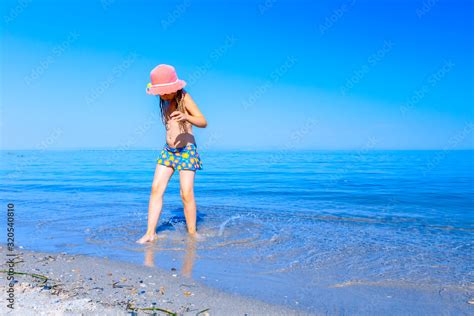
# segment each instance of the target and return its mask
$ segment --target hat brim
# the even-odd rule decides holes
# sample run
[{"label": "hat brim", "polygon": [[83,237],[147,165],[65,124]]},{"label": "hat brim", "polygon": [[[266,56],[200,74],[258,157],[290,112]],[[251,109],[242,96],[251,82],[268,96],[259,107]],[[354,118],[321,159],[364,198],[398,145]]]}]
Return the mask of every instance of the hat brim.
[{"label": "hat brim", "polygon": [[186,86],[186,82],[183,80],[178,80],[177,82],[171,85],[163,86],[157,86],[159,85],[148,87],[146,89],[146,93],[152,95],[158,95],[169,94],[177,91],[181,89]]}]

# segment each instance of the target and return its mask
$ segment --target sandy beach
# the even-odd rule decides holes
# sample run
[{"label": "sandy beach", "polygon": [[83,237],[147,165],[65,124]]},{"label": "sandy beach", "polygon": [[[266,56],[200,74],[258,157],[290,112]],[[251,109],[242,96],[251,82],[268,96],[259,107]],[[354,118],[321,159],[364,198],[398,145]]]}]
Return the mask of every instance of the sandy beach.
[{"label": "sandy beach", "polygon": [[[163,315],[309,315],[304,312],[289,309],[283,306],[271,305],[259,301],[210,288],[192,279],[179,275],[177,270],[166,271],[156,268],[142,266],[101,258],[82,255],[71,255],[64,252],[58,254],[54,253],[36,252],[19,249],[14,252],[15,257],[7,257],[7,249],[4,244],[0,247],[3,258],[1,279],[1,290],[4,297],[0,311],[2,315],[128,315],[144,315],[148,314]],[[6,306],[8,284],[7,276],[8,267],[7,260],[13,258],[15,274],[14,295],[14,312]]]}]

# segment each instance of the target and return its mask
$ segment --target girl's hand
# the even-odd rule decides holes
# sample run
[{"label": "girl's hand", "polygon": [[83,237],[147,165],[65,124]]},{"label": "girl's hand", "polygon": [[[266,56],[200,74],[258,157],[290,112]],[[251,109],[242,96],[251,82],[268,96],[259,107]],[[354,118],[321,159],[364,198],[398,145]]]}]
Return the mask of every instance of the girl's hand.
[{"label": "girl's hand", "polygon": [[176,110],[170,114],[171,119],[175,120],[176,121],[188,121],[188,115],[186,113],[182,113],[182,112]]}]

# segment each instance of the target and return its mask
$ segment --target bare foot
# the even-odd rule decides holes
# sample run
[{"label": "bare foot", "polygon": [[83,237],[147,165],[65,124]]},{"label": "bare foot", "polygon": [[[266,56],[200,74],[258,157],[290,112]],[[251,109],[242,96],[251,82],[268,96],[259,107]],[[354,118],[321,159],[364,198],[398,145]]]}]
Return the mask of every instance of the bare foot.
[{"label": "bare foot", "polygon": [[146,234],[138,240],[137,239],[136,243],[143,244],[149,242],[151,242],[157,239],[157,235],[155,234]]},{"label": "bare foot", "polygon": [[196,232],[192,232],[194,233],[189,233],[189,236],[195,240],[198,241],[204,241],[206,239],[203,235]]}]

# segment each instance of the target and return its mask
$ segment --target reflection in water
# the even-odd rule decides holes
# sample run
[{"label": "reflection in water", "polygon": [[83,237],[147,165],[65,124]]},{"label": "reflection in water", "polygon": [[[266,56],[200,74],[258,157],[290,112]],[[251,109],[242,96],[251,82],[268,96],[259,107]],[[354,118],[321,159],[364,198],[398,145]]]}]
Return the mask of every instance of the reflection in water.
[{"label": "reflection in water", "polygon": [[186,243],[186,251],[185,251],[183,263],[182,268],[182,275],[183,275],[190,278],[192,277],[192,271],[196,255],[196,247],[197,239],[193,236],[188,236]]},{"label": "reflection in water", "polygon": [[[204,240],[204,237],[198,233],[194,235],[188,235],[185,240],[184,256],[183,261],[181,272],[183,276],[191,278],[192,276],[192,271],[194,264],[196,256],[197,243]],[[144,255],[144,265],[150,267],[154,267],[155,265],[154,258],[155,260],[155,255],[160,255],[163,250],[156,246],[156,244],[163,243],[166,241],[162,238],[158,238],[154,242],[150,244],[145,246]],[[165,235],[165,239],[167,238]]]}]

